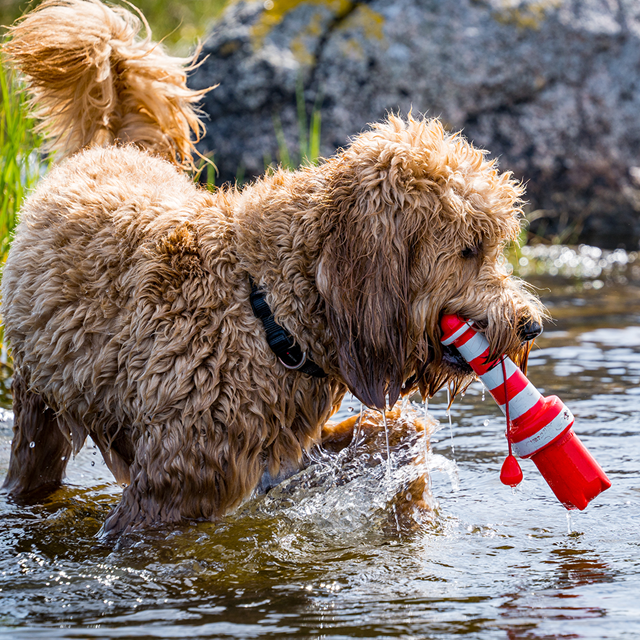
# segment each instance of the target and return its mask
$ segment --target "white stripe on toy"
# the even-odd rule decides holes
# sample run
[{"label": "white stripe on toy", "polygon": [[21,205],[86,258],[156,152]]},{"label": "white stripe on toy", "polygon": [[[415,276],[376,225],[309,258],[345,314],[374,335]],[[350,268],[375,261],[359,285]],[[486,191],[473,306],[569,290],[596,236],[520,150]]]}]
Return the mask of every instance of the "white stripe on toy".
[{"label": "white stripe on toy", "polygon": [[526,457],[535,453],[551,442],[570,426],[574,420],[574,417],[569,409],[565,407],[559,414],[539,431],[533,435],[518,442],[512,440],[512,448],[516,455],[520,457]]},{"label": "white stripe on toy", "polygon": [[[529,382],[525,388],[509,400],[509,407],[510,419],[513,421],[523,415],[538,403],[542,397],[538,390]],[[499,405],[500,409],[506,414],[505,404]]]},{"label": "white stripe on toy", "polygon": [[489,348],[489,343],[483,335],[479,333],[475,333],[467,342],[458,346],[458,350],[468,363],[485,353]]},{"label": "white stripe on toy", "polygon": [[[499,360],[496,365],[485,373],[479,376],[482,382],[489,392],[495,389],[504,383],[502,367],[501,361]],[[507,379],[508,380],[518,369],[511,359],[507,358],[504,362]]]},{"label": "white stripe on toy", "polygon": [[453,343],[457,339],[463,335],[465,331],[473,326],[471,322],[468,321],[456,331],[448,338],[441,341],[443,345],[449,345]]}]

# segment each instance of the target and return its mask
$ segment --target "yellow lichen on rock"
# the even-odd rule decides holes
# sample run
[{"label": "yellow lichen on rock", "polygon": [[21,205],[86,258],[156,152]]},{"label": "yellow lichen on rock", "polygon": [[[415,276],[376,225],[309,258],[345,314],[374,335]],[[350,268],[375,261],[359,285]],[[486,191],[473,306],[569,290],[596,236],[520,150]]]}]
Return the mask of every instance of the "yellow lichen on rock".
[{"label": "yellow lichen on rock", "polygon": [[502,24],[515,26],[519,29],[524,30],[524,29],[539,30],[542,23],[546,18],[547,12],[560,6],[562,0],[541,0],[521,6],[513,7],[509,0],[505,0],[503,9],[493,14],[496,21]]},{"label": "yellow lichen on rock", "polygon": [[317,38],[322,35],[322,18],[319,13],[315,13],[305,28],[291,42],[290,48],[296,60],[303,66],[312,66],[315,61],[315,57],[313,53],[309,51],[307,43],[310,39]]},{"label": "yellow lichen on rock", "polygon": [[[260,47],[271,30],[283,21],[286,15],[301,5],[313,5],[327,9],[338,17],[347,13],[352,7],[354,3],[350,0],[265,0],[265,9],[252,29],[252,39],[255,50]],[[298,36],[299,43],[298,47],[298,55],[304,55],[300,48],[304,47],[306,55],[310,55],[304,46],[303,40],[305,35],[313,35],[313,30],[318,28],[313,23],[317,21],[313,19],[306,31]]]},{"label": "yellow lichen on rock", "polygon": [[366,5],[359,5],[350,17],[345,27],[362,29],[365,39],[383,41],[384,37],[383,28],[385,20],[383,16]]},{"label": "yellow lichen on rock", "polygon": [[[384,21],[384,17],[379,13],[371,9],[365,5],[360,5],[349,17],[342,26],[343,29],[348,30],[352,32],[360,30],[363,35],[365,40],[375,40],[381,43],[385,40],[383,31]],[[341,46],[343,54],[352,58],[364,58],[364,49],[362,43],[355,37],[349,37]]]},{"label": "yellow lichen on rock", "polygon": [[[270,32],[285,19],[288,14],[302,5],[315,6],[315,11],[311,13],[306,25],[291,40],[290,49],[296,60],[303,66],[312,66],[316,61],[309,45],[322,36],[323,26],[326,21],[328,11],[337,20],[349,15],[342,28],[361,31],[365,39],[384,41],[383,31],[384,19],[382,15],[366,6],[355,3],[351,0],[266,0],[263,11],[250,32],[254,49],[259,49]],[[344,45],[350,55],[363,56],[363,51],[361,43],[352,38]]]}]

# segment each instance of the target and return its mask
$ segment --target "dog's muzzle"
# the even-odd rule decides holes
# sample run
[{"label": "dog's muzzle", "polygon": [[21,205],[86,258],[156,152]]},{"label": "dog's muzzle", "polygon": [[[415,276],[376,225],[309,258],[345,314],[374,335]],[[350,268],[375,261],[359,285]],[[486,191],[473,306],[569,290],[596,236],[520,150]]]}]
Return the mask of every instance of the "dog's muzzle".
[{"label": "dog's muzzle", "polygon": [[523,342],[527,342],[536,338],[543,332],[543,328],[537,321],[533,320],[528,320],[520,324],[518,331],[520,337]]},{"label": "dog's muzzle", "polygon": [[[458,351],[453,345],[443,345],[443,362],[453,368],[458,370],[462,373],[468,374],[472,373],[472,369]],[[522,342],[527,342],[532,340],[539,336],[543,331],[542,325],[534,320],[528,320],[521,323],[518,330],[518,334]]]}]

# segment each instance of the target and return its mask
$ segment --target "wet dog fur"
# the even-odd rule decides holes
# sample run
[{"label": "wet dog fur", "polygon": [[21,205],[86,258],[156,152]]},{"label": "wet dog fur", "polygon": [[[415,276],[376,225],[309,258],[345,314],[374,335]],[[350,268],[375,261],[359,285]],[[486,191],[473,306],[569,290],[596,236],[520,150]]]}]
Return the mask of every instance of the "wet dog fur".
[{"label": "wet dog fur", "polygon": [[[181,168],[192,164],[193,136],[200,126],[193,108],[201,94],[187,89],[185,68],[191,63],[168,57],[160,46],[138,36],[139,19],[124,9],[107,7],[96,0],[49,0],[12,28],[5,52],[27,77],[44,130],[61,160],[25,203],[2,278],[2,316],[15,363],[14,392],[15,430],[5,489],[18,499],[48,493],[60,485],[68,458],[91,436],[117,480],[127,486],[102,530],[109,535],[162,523],[219,518],[250,496],[264,475],[299,465],[305,451],[321,440],[322,429],[348,389],[370,408],[392,407],[401,394],[433,395],[444,383],[459,388],[471,380],[470,369],[441,347],[439,321],[443,313],[456,313],[476,321],[497,354],[522,355],[521,325],[542,320],[538,301],[502,268],[502,248],[520,233],[522,187],[458,134],[448,134],[438,120],[391,117],[355,137],[347,147],[317,166],[271,172],[243,188],[227,187],[211,192],[197,187]],[[264,289],[276,319],[328,375],[320,379],[284,368],[270,349],[249,304],[250,277]]]}]

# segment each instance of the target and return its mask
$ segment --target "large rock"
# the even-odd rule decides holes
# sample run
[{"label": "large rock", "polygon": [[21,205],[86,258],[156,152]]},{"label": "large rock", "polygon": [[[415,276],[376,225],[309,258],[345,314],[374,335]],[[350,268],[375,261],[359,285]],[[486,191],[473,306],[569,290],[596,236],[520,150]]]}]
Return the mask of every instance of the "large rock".
[{"label": "large rock", "polygon": [[460,131],[499,160],[502,169],[509,169],[526,182],[533,230],[608,247],[637,248],[640,237],[640,6],[637,0],[542,0],[535,2],[500,0],[371,0],[363,3],[346,0],[268,0],[264,2],[232,2],[207,39],[203,52],[208,58],[191,78],[192,87],[221,85],[207,96],[203,109],[211,116],[201,150],[214,152],[222,181],[233,180],[239,171],[249,176],[262,173],[267,161],[279,158],[276,132],[281,126],[292,150],[297,146],[299,123],[296,94],[302,86],[307,115],[319,104],[322,118],[322,155],[330,155],[370,122],[381,119],[389,111],[440,116],[450,129]]}]

